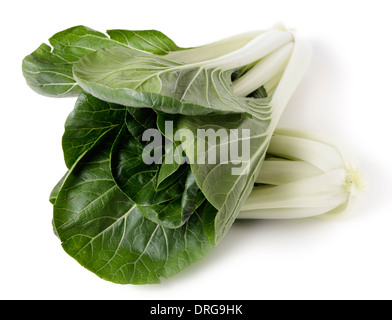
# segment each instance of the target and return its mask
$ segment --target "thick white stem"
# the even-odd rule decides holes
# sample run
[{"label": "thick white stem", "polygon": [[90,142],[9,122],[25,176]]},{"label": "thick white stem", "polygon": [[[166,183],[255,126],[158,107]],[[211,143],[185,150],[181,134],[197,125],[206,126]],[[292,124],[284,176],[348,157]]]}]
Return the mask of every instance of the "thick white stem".
[{"label": "thick white stem", "polygon": [[258,36],[265,31],[252,31],[237,35],[218,41],[202,46],[188,49],[184,50],[174,51],[169,53],[164,57],[167,59],[188,64],[200,62],[209,60],[217,58],[239,49],[244,46],[248,43],[253,39]]},{"label": "thick white stem", "polygon": [[[297,218],[299,210],[306,210],[306,216],[320,215],[320,208],[324,208],[327,212],[347,202],[350,194],[346,187],[346,171],[343,169],[337,169],[314,177],[297,181],[274,187],[255,187],[247,200],[241,210],[240,217],[245,218],[252,216],[255,218],[262,219],[266,218],[266,214],[280,209],[280,217],[285,212],[285,219]],[[297,213],[293,215],[293,210]],[[246,213],[251,210],[251,214]]]},{"label": "thick white stem", "polygon": [[293,50],[294,44],[293,42],[289,42],[277,50],[262,59],[241,77],[233,82],[233,90],[236,95],[241,96],[246,96],[265,84],[272,79],[283,70],[286,66],[291,54]]},{"label": "thick white stem", "polygon": [[[297,181],[279,186],[271,187],[255,187],[244,205],[241,209],[241,211],[253,210],[257,209],[278,208],[305,207],[316,207],[320,205],[320,201],[323,201],[323,204],[332,204],[328,201],[339,202],[343,199],[347,199],[347,190],[345,189],[346,173],[345,169],[338,169],[333,171],[314,177]],[[329,196],[343,193],[336,201]]]},{"label": "thick white stem", "polygon": [[323,171],[304,161],[294,161],[278,159],[266,159],[263,164],[262,169],[259,175],[256,179],[256,183],[272,185],[280,185],[296,181],[303,179],[314,177],[323,173]]},{"label": "thick white stem", "polygon": [[275,90],[278,85],[284,71],[284,69],[283,69],[271,79],[264,84],[264,88],[269,96],[272,96]]},{"label": "thick white stem", "polygon": [[267,152],[271,155],[294,159],[299,159],[307,162],[325,172],[344,167],[345,165],[344,160],[337,149],[325,143],[309,139],[302,138],[294,136],[278,135],[280,134],[272,136],[270,146]]},{"label": "thick white stem", "polygon": [[293,36],[289,31],[271,30],[261,34],[239,49],[222,56],[216,59],[206,61],[205,66],[225,70],[235,69],[252,63],[261,59],[291,41],[293,41]]},{"label": "thick white stem", "polygon": [[275,129],[286,106],[299,84],[303,77],[310,63],[312,52],[311,45],[307,42],[297,38],[294,38],[295,44],[293,52],[276,89],[274,93],[270,104],[273,111],[271,127]]}]

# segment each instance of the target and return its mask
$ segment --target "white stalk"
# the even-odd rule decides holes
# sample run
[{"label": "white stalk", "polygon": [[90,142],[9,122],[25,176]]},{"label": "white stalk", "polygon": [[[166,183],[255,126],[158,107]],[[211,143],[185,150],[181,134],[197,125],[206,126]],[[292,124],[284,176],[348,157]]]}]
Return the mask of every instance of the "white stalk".
[{"label": "white stalk", "polygon": [[270,81],[279,74],[280,74],[287,64],[288,61],[293,50],[294,44],[293,42],[289,42],[277,50],[262,59],[248,71],[242,76],[233,82],[233,90],[236,95],[241,96],[246,96],[265,84]]},{"label": "white stalk", "polygon": [[289,61],[277,86],[272,97],[270,104],[272,111],[272,120],[271,127],[275,129],[285,108],[291,97],[295,91],[303,77],[310,63],[312,52],[311,46],[308,42],[295,37],[294,38],[294,48]]},{"label": "white stalk", "polygon": [[212,60],[206,61],[205,66],[213,68],[218,68],[225,70],[235,69],[250,64],[263,58],[294,39],[291,32],[278,30],[270,30],[263,33],[253,39],[244,46],[239,49]]},{"label": "white stalk", "polygon": [[272,187],[254,187],[253,191],[240,211],[246,211],[260,209],[283,208],[305,208],[335,205],[339,205],[347,200],[347,193],[345,189],[346,173],[344,169],[339,169],[324,173],[314,177],[300,180]]},{"label": "white stalk", "polygon": [[250,195],[241,209],[238,219],[287,219],[304,218],[341,212],[349,206],[354,198],[364,187],[364,183],[358,171],[344,159],[340,151],[328,142],[324,142],[319,138],[312,138],[316,135],[292,130],[282,130],[276,129],[267,154],[275,158],[267,158],[264,163],[260,174],[255,182],[264,184],[260,186],[255,186]]},{"label": "white stalk", "polygon": [[278,134],[274,134],[271,139],[271,143],[268,152],[271,155],[293,159],[300,159],[318,168],[324,172],[343,167],[345,165],[343,157],[335,147],[327,143],[307,138]]},{"label": "white stalk", "polygon": [[277,87],[282,76],[284,71],[284,68],[282,68],[282,70],[271,79],[264,84],[264,88],[269,96],[271,96],[273,95],[276,88]]},{"label": "white stalk", "polygon": [[[269,94],[281,87],[279,94],[282,98],[276,98],[274,102],[275,108],[281,113],[288,100],[305,72],[306,67],[305,63],[309,60],[310,54],[308,46],[300,41],[298,45],[293,33],[279,26],[266,31],[255,31],[242,34],[209,44],[204,46],[183,50],[168,53],[164,58],[184,64],[175,68],[176,69],[188,68],[191,66],[202,68],[217,68],[221,70],[233,70],[258,62],[240,78],[233,83],[233,90],[236,95],[241,96],[245,96],[262,86],[265,85]],[[280,87],[281,79],[286,79]],[[284,70],[287,65],[289,70]]]},{"label": "white stalk", "polygon": [[291,161],[279,159],[266,159],[263,164],[262,170],[261,171],[255,182],[259,184],[280,185],[296,181],[302,179],[314,177],[323,173],[323,171],[304,161]]},{"label": "white stalk", "polygon": [[[241,82],[243,82],[240,93],[245,96],[272,79],[284,69],[293,46],[293,42],[294,36],[290,31],[272,29],[267,31],[253,32],[227,39],[202,47],[174,52],[167,54],[165,58],[173,61],[180,62],[180,65],[170,68],[170,71],[185,69],[192,67],[203,69],[212,68],[216,68],[223,71],[234,70],[244,66],[250,65],[259,60],[267,60],[260,65],[256,63],[256,70],[251,72],[254,66],[245,74]],[[240,39],[239,44],[232,43],[236,39]],[[156,74],[167,72],[167,69]],[[284,49],[278,51],[282,46]]]},{"label": "white stalk", "polygon": [[164,57],[167,59],[188,64],[195,63],[205,61],[217,58],[239,49],[244,46],[256,37],[266,31],[252,31],[237,35],[218,41],[205,45],[189,49],[170,52]]}]

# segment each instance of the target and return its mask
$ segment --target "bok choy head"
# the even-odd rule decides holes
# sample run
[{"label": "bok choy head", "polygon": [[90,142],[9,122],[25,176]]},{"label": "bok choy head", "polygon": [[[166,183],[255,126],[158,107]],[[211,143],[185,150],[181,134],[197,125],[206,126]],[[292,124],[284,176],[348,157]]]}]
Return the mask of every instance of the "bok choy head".
[{"label": "bok choy head", "polygon": [[[23,72],[29,86],[38,93],[54,97],[78,96],[75,107],[66,121],[63,142],[64,158],[68,171],[53,190],[50,199],[54,207],[53,225],[64,249],[82,265],[104,279],[119,283],[157,283],[161,277],[169,277],[202,258],[222,240],[240,213],[246,212],[259,177],[272,166],[263,166],[271,159],[267,152],[275,138],[274,132],[282,113],[305,73],[311,58],[311,46],[294,33],[283,28],[249,32],[198,47],[182,48],[158,31],[109,30],[106,34],[81,26],[58,32],[49,41],[50,45],[44,44],[23,60]],[[145,162],[151,154],[157,155],[158,161]],[[181,162],[169,162],[170,156],[181,159]],[[153,141],[145,139],[148,131]]]}]

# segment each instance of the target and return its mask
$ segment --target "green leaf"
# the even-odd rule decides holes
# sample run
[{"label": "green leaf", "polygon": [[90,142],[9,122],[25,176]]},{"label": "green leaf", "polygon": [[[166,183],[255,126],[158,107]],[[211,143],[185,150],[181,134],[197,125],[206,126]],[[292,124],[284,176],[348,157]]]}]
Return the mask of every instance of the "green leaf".
[{"label": "green leaf", "polygon": [[54,204],[57,198],[58,194],[60,191],[64,183],[64,182],[69,174],[69,171],[67,171],[67,173],[63,176],[52,190],[50,194],[50,195],[49,199],[50,203]]},{"label": "green leaf", "polygon": [[[205,198],[200,196],[196,200],[196,197],[200,191],[195,183],[190,184],[187,175],[190,170],[190,166],[184,166],[162,182],[158,188],[157,178],[161,165],[157,164],[146,164],[143,159],[144,149],[147,143],[142,141],[142,133],[151,126],[156,126],[156,114],[152,110],[128,109],[129,113],[124,107],[102,101],[86,93],[81,93],[74,109],[67,120],[63,140],[63,147],[66,163],[70,170],[93,148],[109,135],[119,134],[112,146],[112,156],[113,174],[116,182],[123,191],[140,207],[145,216],[158,223],[171,228],[177,228],[187,221],[190,216]],[[57,197],[58,190],[66,177],[55,187],[50,197],[51,202],[54,203]],[[192,199],[191,195],[195,195],[195,199]]]},{"label": "green leaf", "polygon": [[128,129],[132,136],[139,140],[142,140],[143,133],[147,130],[156,128],[157,118],[157,114],[153,110],[149,109],[143,109],[128,107],[127,109],[129,113],[125,120],[126,121],[126,125]]},{"label": "green leaf", "polygon": [[[173,229],[167,229],[145,218],[134,203],[120,190],[112,179],[110,167],[110,151],[112,143],[109,139],[98,146],[74,168],[65,181],[58,195],[54,208],[54,226],[65,251],[82,265],[102,278],[117,283],[126,284],[130,283],[137,284],[158,283],[160,277],[168,278],[179,272],[186,267],[204,257],[212,248],[204,229],[203,212],[204,207],[197,212],[181,228]],[[206,208],[210,210],[208,204]]]},{"label": "green leaf", "polygon": [[22,68],[24,76],[29,86],[38,93],[49,96],[74,96],[79,94],[81,90],[74,80],[72,74],[72,65],[82,57],[100,48],[116,44],[109,40],[105,35],[101,33],[83,26],[77,26],[57,33],[49,39],[50,46],[46,44],[42,44],[39,48],[23,60]]},{"label": "green leaf", "polygon": [[[221,115],[190,117],[182,117],[178,124],[179,130],[187,129],[193,132],[195,140],[191,141],[184,141],[183,146],[188,157],[193,160],[191,164],[191,169],[197,183],[207,199],[218,211],[211,228],[215,233],[214,243],[220,242],[234,222],[242,205],[252,190],[256,178],[259,172],[267,150],[272,132],[271,120],[250,119],[246,114],[234,114],[232,115]],[[230,153],[231,146],[238,143],[238,150],[242,151],[243,143],[248,140],[249,145],[249,159],[243,159],[243,164],[238,164],[228,157],[229,161],[223,162],[219,158],[221,151]],[[228,133],[229,142],[200,135],[199,129],[212,129],[216,132],[221,129]],[[243,140],[242,129],[248,129],[250,135],[248,139]],[[213,164],[209,159],[211,150],[218,160]],[[238,130],[239,134],[229,135],[231,129]],[[200,147],[201,143],[205,145],[204,151]],[[233,170],[238,171],[233,174]]]},{"label": "green leaf", "polygon": [[127,111],[123,106],[113,104],[102,101],[86,93],[80,93],[74,109],[68,117],[65,124],[65,130],[62,141],[65,163],[69,169],[89,150],[98,142],[106,136],[112,131],[119,131],[124,124]]},{"label": "green leaf", "polygon": [[183,50],[174,43],[174,42],[161,32],[154,30],[143,30],[139,31],[121,30],[108,30],[107,33],[111,39],[123,44],[130,48],[134,48],[140,50],[152,53],[159,55],[164,55],[170,52],[174,51]]},{"label": "green leaf", "polygon": [[149,108],[173,114],[177,113],[187,115],[202,115],[214,113],[235,113],[246,112],[253,113],[257,108],[259,116],[266,104],[266,99],[259,99],[240,97],[233,92],[231,76],[233,70],[224,70],[217,67],[211,67],[205,62],[189,64],[168,60],[161,56],[155,55],[150,53],[122,47],[112,47],[99,50],[82,58],[74,66],[74,77],[84,90],[103,100],[132,107]]},{"label": "green leaf", "polygon": [[[157,180],[157,188],[164,188],[168,183],[168,181],[172,181],[179,175],[182,170],[187,167],[186,162],[186,157],[185,153],[182,148],[180,141],[174,140],[174,134],[178,130],[177,123],[180,115],[173,114],[169,114],[161,112],[157,112],[157,118],[156,122],[157,128],[165,138],[165,154],[163,158],[162,164],[160,168]],[[167,129],[166,126],[167,122],[169,125]]]},{"label": "green leaf", "polygon": [[128,47],[140,50],[144,50],[156,54],[165,54],[170,51],[181,50],[172,41],[159,31],[151,30],[140,31],[112,30],[107,31],[110,38],[107,35],[84,26],[76,26],[57,33],[48,40],[50,45],[42,44],[32,53],[24,58],[22,66],[23,73],[28,85],[35,91],[43,95],[59,97],[76,96],[82,91],[73,78],[72,69],[73,64],[86,55],[102,48],[114,46]]},{"label": "green leaf", "polygon": [[200,190],[190,170],[188,170],[187,177],[183,191],[181,195],[175,199],[167,201],[161,204],[148,206],[138,206],[139,210],[149,219],[167,228],[177,228],[182,226],[192,215],[205,200],[204,196]]},{"label": "green leaf", "polygon": [[179,150],[183,150],[176,147],[172,141],[169,141],[165,146],[165,154],[163,158],[162,164],[160,166],[157,178],[157,188],[159,189],[166,188],[180,177],[184,171],[189,169],[187,164],[184,163],[184,158],[182,154]]}]

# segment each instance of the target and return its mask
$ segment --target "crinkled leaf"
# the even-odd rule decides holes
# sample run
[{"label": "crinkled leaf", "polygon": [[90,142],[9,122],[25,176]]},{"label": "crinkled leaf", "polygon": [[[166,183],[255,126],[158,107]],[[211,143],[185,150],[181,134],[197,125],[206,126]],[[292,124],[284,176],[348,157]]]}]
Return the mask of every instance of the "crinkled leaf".
[{"label": "crinkled leaf", "polygon": [[[110,167],[110,151],[112,143],[109,139],[108,143],[103,143],[76,165],[71,174],[67,177],[54,205],[54,226],[65,251],[82,265],[102,278],[117,283],[127,284],[128,283],[137,284],[158,283],[160,277],[167,278],[177,273],[189,265],[203,258],[212,248],[204,229],[203,216],[203,206],[199,213],[195,213],[181,228],[173,229],[167,229],[145,218],[134,203],[118,188],[112,178]],[[207,203],[206,209],[211,216],[215,213]]]},{"label": "crinkled leaf", "polygon": [[[176,184],[167,189],[159,191],[155,190],[157,176],[159,169],[159,164],[147,164],[143,158],[145,152],[145,148],[148,143],[144,143],[129,133],[129,131],[123,128],[116,139],[112,149],[112,158],[111,156],[113,177],[120,188],[127,196],[139,205],[146,206],[151,205],[160,204],[166,201],[172,200],[180,196],[183,190],[186,176]],[[150,152],[162,152],[162,147],[159,147]]]}]

